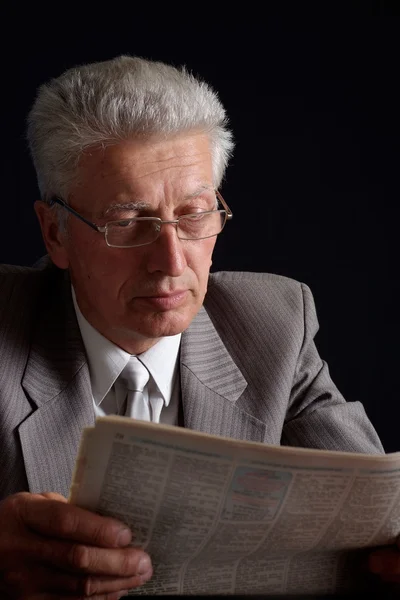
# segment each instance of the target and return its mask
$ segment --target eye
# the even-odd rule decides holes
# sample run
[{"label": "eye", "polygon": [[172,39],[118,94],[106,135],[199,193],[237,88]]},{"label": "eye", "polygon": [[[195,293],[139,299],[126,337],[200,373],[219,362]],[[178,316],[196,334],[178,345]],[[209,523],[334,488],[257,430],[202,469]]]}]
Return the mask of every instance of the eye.
[{"label": "eye", "polygon": [[202,219],[206,216],[204,212],[204,211],[197,213],[186,216],[186,219],[187,217],[188,221],[192,221],[194,222],[198,221]]},{"label": "eye", "polygon": [[210,213],[202,211],[204,212],[195,213],[189,215],[185,215],[181,217],[181,220],[190,225],[194,225],[200,222],[205,219],[208,215]]},{"label": "eye", "polygon": [[113,225],[113,227],[122,229],[128,227],[133,224],[133,221],[131,220],[124,220],[122,221],[114,222]]},{"label": "eye", "polygon": [[185,215],[181,217],[180,222],[180,229],[188,232],[193,231],[191,232],[202,230],[207,224],[210,218],[210,213],[206,212],[200,212],[196,214]]}]

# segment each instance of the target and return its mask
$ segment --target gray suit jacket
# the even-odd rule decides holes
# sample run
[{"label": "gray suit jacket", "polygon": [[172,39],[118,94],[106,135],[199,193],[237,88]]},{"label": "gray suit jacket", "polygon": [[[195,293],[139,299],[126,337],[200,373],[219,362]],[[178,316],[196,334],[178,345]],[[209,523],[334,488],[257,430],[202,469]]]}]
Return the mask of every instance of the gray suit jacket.
[{"label": "gray suit jacket", "polygon": [[[313,339],[318,327],[312,296],[307,286],[284,277],[269,274],[221,272],[210,276],[209,287],[204,305],[182,338],[180,356],[181,394],[185,427],[215,434],[267,443],[375,453],[384,451],[377,435],[359,402],[346,403],[330,378],[327,365],[319,358]],[[56,491],[67,496],[82,429],[93,424],[94,414],[87,361],[73,306],[67,274],[51,265],[38,268],[0,266],[0,498],[23,489],[35,492]]]}]

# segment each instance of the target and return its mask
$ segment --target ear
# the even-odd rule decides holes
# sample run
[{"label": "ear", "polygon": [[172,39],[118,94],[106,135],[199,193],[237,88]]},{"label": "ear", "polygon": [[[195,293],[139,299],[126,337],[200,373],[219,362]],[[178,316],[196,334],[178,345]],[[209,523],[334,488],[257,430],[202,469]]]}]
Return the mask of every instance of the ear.
[{"label": "ear", "polygon": [[44,242],[49,255],[55,265],[62,269],[68,269],[69,263],[68,254],[66,244],[66,233],[60,230],[58,222],[56,210],[43,201],[36,201],[34,207],[41,229]]}]

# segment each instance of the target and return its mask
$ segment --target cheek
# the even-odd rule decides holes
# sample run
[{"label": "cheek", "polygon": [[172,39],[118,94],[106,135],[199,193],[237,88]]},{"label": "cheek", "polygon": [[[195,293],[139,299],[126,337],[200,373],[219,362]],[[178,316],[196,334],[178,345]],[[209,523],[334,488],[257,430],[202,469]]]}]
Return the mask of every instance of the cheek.
[{"label": "cheek", "polygon": [[207,283],[210,269],[212,262],[212,253],[216,242],[212,240],[204,240],[201,246],[192,249],[187,258],[188,265],[195,273],[199,282],[203,285]]},{"label": "cheek", "polygon": [[140,270],[140,257],[138,253],[133,254],[130,250],[110,248],[97,240],[92,241],[75,239],[71,241],[69,250],[70,262],[70,267],[72,271],[79,272],[80,277],[93,283],[98,282],[101,287],[106,288],[121,287],[126,280],[136,276]]}]

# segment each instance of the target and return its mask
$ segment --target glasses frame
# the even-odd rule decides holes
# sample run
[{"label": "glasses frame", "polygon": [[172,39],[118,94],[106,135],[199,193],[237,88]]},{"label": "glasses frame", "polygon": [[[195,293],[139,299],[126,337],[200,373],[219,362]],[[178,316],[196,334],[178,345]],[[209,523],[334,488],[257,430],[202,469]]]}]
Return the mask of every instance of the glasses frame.
[{"label": "glasses frame", "polygon": [[[70,213],[97,232],[103,234],[106,242],[107,246],[119,248],[129,248],[138,247],[151,244],[160,236],[162,224],[172,224],[178,227],[180,219],[194,215],[225,212],[226,218],[221,230],[221,232],[226,223],[226,221],[232,219],[233,215],[231,210],[218,190],[214,190],[218,200],[224,208],[210,211],[201,211],[198,213],[191,213],[183,215],[174,220],[163,220],[158,217],[135,217],[131,219],[122,219],[107,222],[104,226],[100,226],[82,216],[82,215],[72,208],[64,201],[61,198],[54,196],[47,202],[50,207],[52,207],[56,204],[67,210]],[[109,225],[126,221],[135,222],[151,221],[159,224],[159,227],[156,238],[150,242],[146,242],[142,244],[126,246],[117,246],[108,243],[107,236],[107,230]],[[200,238],[180,238],[178,234],[178,239],[187,239],[190,241],[195,241],[219,235],[220,232],[217,234]]]}]

